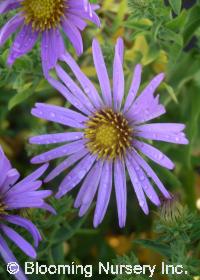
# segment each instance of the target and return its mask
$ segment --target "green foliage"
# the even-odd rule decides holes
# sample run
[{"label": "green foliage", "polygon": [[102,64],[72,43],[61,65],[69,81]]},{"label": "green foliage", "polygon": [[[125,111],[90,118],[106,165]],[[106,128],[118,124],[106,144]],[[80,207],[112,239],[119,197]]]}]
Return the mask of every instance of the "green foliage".
[{"label": "green foliage", "polygon": [[[173,280],[179,279],[188,280],[200,275],[199,267],[200,251],[199,239],[200,233],[200,222],[199,213],[195,213],[196,204],[199,197],[200,139],[200,26],[200,0],[196,1],[192,7],[185,9],[185,3],[191,1],[170,0],[166,6],[163,0],[101,0],[92,0],[93,3],[100,4],[101,9],[97,12],[101,19],[102,25],[100,29],[91,24],[83,33],[84,47],[84,54],[78,58],[68,40],[65,39],[67,49],[99,90],[98,83],[92,60],[91,48],[92,38],[97,36],[102,46],[110,78],[112,79],[113,56],[114,44],[118,36],[123,37],[125,44],[124,70],[127,94],[132,78],[134,66],[138,63],[143,64],[143,74],[140,92],[154,75],[160,72],[165,72],[167,78],[158,90],[161,102],[165,105],[167,113],[157,122],[180,122],[186,124],[186,134],[190,141],[189,145],[184,147],[165,143],[153,143],[167,154],[175,163],[177,168],[173,171],[169,171],[154,164],[150,163],[170,193],[179,193],[183,207],[180,219],[176,208],[159,216],[155,215],[151,205],[150,214],[147,218],[140,209],[130,182],[127,183],[128,200],[127,205],[127,224],[125,229],[118,229],[115,195],[113,190],[107,215],[99,229],[92,229],[93,208],[84,218],[79,218],[77,211],[73,207],[74,199],[80,186],[68,197],[58,200],[51,198],[50,201],[57,211],[57,216],[50,215],[41,210],[31,210],[27,215],[38,227],[42,235],[43,239],[38,249],[37,261],[41,264],[65,264],[74,262],[84,264],[94,264],[94,279],[137,280],[150,279],[145,275],[129,276],[98,275],[98,261],[106,262],[114,259],[113,264],[137,264],[150,263],[155,251],[159,256],[159,263],[163,260],[168,264],[182,264],[189,274],[181,276],[169,275],[168,279]],[[7,56],[15,35],[0,49],[0,143],[16,168],[24,176],[34,169],[29,163],[31,157],[48,149],[48,145],[40,146],[27,144],[29,136],[40,134],[60,132],[66,132],[67,128],[37,119],[29,113],[36,102],[42,102],[69,107],[71,105],[45,81],[41,67],[39,41],[30,53],[16,61],[12,68],[8,68],[6,62]],[[29,279],[83,279],[82,275],[72,276],[45,276],[41,277],[34,275]],[[52,189],[56,193],[58,186],[67,171],[52,182],[43,187]],[[27,259],[16,246],[9,244],[22,265]],[[15,12],[0,16],[0,27],[4,25]],[[0,270],[0,276],[3,280],[9,277],[5,270],[5,265],[3,261]],[[31,241],[29,236],[25,231],[21,231],[24,237]],[[162,280],[158,271],[154,279]],[[51,164],[51,169],[60,161]],[[136,242],[130,241],[133,235]],[[114,239],[114,244],[108,241]]]}]

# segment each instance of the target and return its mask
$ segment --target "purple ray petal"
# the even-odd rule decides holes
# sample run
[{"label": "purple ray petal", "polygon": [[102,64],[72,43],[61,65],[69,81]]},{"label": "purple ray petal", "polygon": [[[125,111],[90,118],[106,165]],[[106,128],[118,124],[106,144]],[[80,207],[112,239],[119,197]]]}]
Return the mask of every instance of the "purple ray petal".
[{"label": "purple ray petal", "polygon": [[133,167],[136,174],[142,188],[144,192],[147,196],[156,206],[160,206],[160,200],[157,194],[151,184],[145,173],[143,171],[139,165],[134,159],[135,158],[131,156],[131,154],[130,153],[127,157],[132,166],[132,169]]},{"label": "purple ray petal", "polygon": [[137,162],[143,169],[146,173],[154,182],[162,193],[168,200],[169,198],[170,200],[171,196],[162,183],[153,170],[143,158],[134,150],[133,149],[132,154],[134,158]]},{"label": "purple ray petal", "polygon": [[52,180],[56,177],[62,172],[71,166],[76,162],[86,155],[87,153],[88,155],[88,150],[84,148],[84,149],[77,152],[78,153],[73,154],[70,156],[69,157],[54,168],[49,175],[45,178],[44,182],[46,183]]},{"label": "purple ray petal", "polygon": [[36,253],[34,249],[31,244],[30,244],[22,237],[15,231],[11,228],[3,224],[1,224],[1,227],[3,231],[9,238],[11,240],[28,256],[32,258],[36,258]]},{"label": "purple ray petal", "polygon": [[76,8],[69,8],[68,11],[69,14],[73,14],[80,17],[81,18],[88,20],[92,22],[98,26],[99,28],[101,25],[100,21],[97,15],[93,10],[92,15],[88,12],[86,12],[81,9],[80,10]]},{"label": "purple ray petal", "polygon": [[[0,236],[0,254],[4,260],[6,264],[11,262],[18,263],[18,262],[14,256],[12,252],[9,248],[7,244],[1,235]],[[21,268],[22,267],[19,267],[19,271],[15,274],[15,278],[18,280],[27,280],[27,279],[24,273]]]},{"label": "purple ray petal", "polygon": [[137,106],[137,110],[142,109],[140,108],[144,107],[144,104],[148,103],[158,86],[160,85],[164,78],[165,77],[163,73],[161,73],[159,74],[153,78],[150,82],[145,88],[142,92],[137,98],[134,103],[132,107],[132,109],[135,109]]},{"label": "purple ray petal", "polygon": [[10,162],[5,155],[1,147],[1,144],[0,147],[0,175],[1,173],[0,180],[0,186],[1,188],[6,177],[8,171],[12,168]]},{"label": "purple ray petal", "polygon": [[124,77],[122,61],[122,54],[120,54],[121,48],[120,50],[120,45],[123,50],[123,48],[120,43],[121,41],[121,39],[117,39],[119,40],[116,45],[115,50],[115,54],[113,66],[113,94],[114,108],[117,110],[119,110],[121,106],[124,94]]},{"label": "purple ray petal", "polygon": [[116,159],[114,163],[114,181],[116,197],[118,214],[119,225],[121,228],[125,226],[126,220],[126,210],[127,198],[126,179],[125,169],[124,162],[119,159]]},{"label": "purple ray petal", "polygon": [[139,64],[137,64],[134,70],[132,82],[128,95],[126,99],[126,100],[123,111],[125,112],[125,111],[129,110],[129,109],[132,105],[134,101],[140,86],[141,80],[142,66]]},{"label": "purple ray petal", "polygon": [[135,192],[140,206],[146,215],[148,215],[149,211],[148,206],[141,183],[140,182],[134,167],[131,161],[127,158],[126,159],[126,166],[128,170],[129,176],[130,178]]},{"label": "purple ray petal", "polygon": [[12,198],[15,198],[15,195],[19,193],[23,194],[25,191],[27,194],[27,191],[35,191],[41,187],[42,183],[42,181],[33,181],[35,182],[30,182],[22,183],[20,182],[15,185],[11,188],[9,190],[6,194],[6,198],[7,197],[11,198],[12,201]]},{"label": "purple ray petal", "polygon": [[38,230],[34,224],[30,221],[29,220],[16,215],[4,215],[4,219],[9,222],[16,225],[20,226],[24,228],[28,231],[29,231],[32,236],[34,240],[34,246],[37,247],[38,247],[39,241],[43,240]]},{"label": "purple ray petal", "polygon": [[65,97],[68,102],[69,102],[75,107],[83,113],[87,115],[90,114],[90,111],[89,111],[83,106],[82,102],[78,101],[80,100],[76,98],[78,97],[73,96],[71,92],[60,82],[58,80],[51,78],[53,77],[48,76],[46,77],[49,83],[58,91]]},{"label": "purple ray petal", "polygon": [[76,27],[82,31],[84,30],[87,25],[87,23],[79,17],[75,15],[71,14],[67,14],[69,15],[67,16],[71,23],[73,23]]},{"label": "purple ray petal", "polygon": [[31,159],[31,163],[36,164],[44,163],[60,157],[64,157],[65,156],[70,155],[79,151],[83,149],[84,148],[85,140],[77,140],[79,141],[74,141],[74,142],[63,145],[57,148],[51,149],[50,151],[40,154],[36,156]]},{"label": "purple ray petal", "polygon": [[100,185],[99,184],[98,196],[96,206],[93,223],[95,228],[96,227],[102,222],[102,221],[104,217],[107,210],[111,194],[112,188],[112,168],[113,162],[111,161],[105,161],[101,174]]},{"label": "purple ray petal", "polygon": [[83,104],[90,112],[94,112],[95,110],[94,106],[93,105],[90,100],[77,85],[72,79],[63,69],[63,68],[58,65],[57,64],[56,69],[55,67],[58,76],[64,83],[65,85],[78,100],[79,98],[79,101],[83,103]]},{"label": "purple ray petal", "polygon": [[30,138],[29,139],[29,143],[33,144],[42,145],[53,144],[71,141],[78,140],[83,138],[84,134],[83,132],[67,132],[65,133],[48,134],[44,135],[34,136]]},{"label": "purple ray petal", "polygon": [[54,208],[50,205],[44,202],[42,205],[41,204],[39,208],[47,210],[49,212],[54,215],[57,215],[57,213]]},{"label": "purple ray petal", "polygon": [[24,25],[21,30],[16,37],[10,50],[10,52],[7,61],[8,65],[10,65],[10,66],[14,63],[16,59],[22,56],[27,53],[32,49],[36,42],[38,37],[38,32],[32,30],[32,27],[29,25]]},{"label": "purple ray petal", "polygon": [[14,9],[18,8],[20,5],[19,0],[6,0],[1,3],[0,4],[0,14],[2,14]]},{"label": "purple ray petal", "polygon": [[159,95],[157,95],[154,99],[154,96],[152,94],[150,97],[149,95],[149,100],[143,104],[145,106],[141,107],[137,107],[139,108],[138,111],[136,106],[134,109],[130,109],[126,114],[126,115],[130,122],[137,124],[143,123],[158,117],[164,114],[165,114],[166,111],[163,105],[159,104]]},{"label": "purple ray petal", "polygon": [[65,53],[65,48],[63,40],[59,30],[54,28],[45,31],[42,33],[41,50],[42,63],[45,76],[47,77],[48,75],[49,70],[55,67],[56,64],[58,59]]},{"label": "purple ray petal", "polygon": [[186,139],[185,135],[182,131],[185,127],[186,126],[182,124],[170,123],[156,123],[154,124],[148,124],[135,127],[135,131],[134,135],[148,139],[169,142],[179,144],[188,144],[188,140]]},{"label": "purple ray petal", "polygon": [[68,65],[71,69],[77,79],[80,83],[84,91],[91,100],[93,104],[94,104],[96,108],[101,108],[102,106],[102,101],[96,89],[89,79],[87,77],[81,70],[80,68],[75,61],[70,55],[69,53],[68,53],[63,56],[62,57],[62,58]]},{"label": "purple ray petal", "polygon": [[136,140],[133,141],[133,146],[136,148],[153,161],[162,166],[168,169],[173,169],[174,167],[174,163],[165,155],[160,151],[154,147],[150,145],[140,141]]},{"label": "purple ray petal", "polygon": [[31,109],[31,114],[39,118],[43,118],[43,119],[59,123],[65,125],[77,128],[83,128],[85,127],[83,123],[87,120],[87,118],[81,114],[66,108],[63,108],[58,106],[46,104],[38,103],[35,104],[36,108]]},{"label": "purple ray petal", "polygon": [[18,29],[21,24],[22,26],[23,20],[23,16],[22,18],[21,14],[17,14],[17,15],[13,17],[1,28],[0,33],[0,45],[3,45],[12,34]]},{"label": "purple ray petal", "polygon": [[101,49],[99,44],[97,40],[95,39],[94,39],[92,44],[93,56],[94,63],[96,70],[102,93],[103,98],[107,106],[112,106],[112,99],[110,83],[106,67]]},{"label": "purple ray petal", "polygon": [[60,184],[58,193],[56,194],[56,198],[60,198],[76,186],[84,177],[90,169],[95,161],[97,156],[91,155],[90,154],[86,156],[73,168]]},{"label": "purple ray petal", "polygon": [[19,178],[20,176],[19,172],[15,169],[11,169],[7,172],[6,177],[1,189],[1,194],[2,194],[7,191],[10,187],[14,185]]},{"label": "purple ray petal", "polygon": [[90,179],[89,181],[87,176],[86,179],[83,184],[82,188],[86,190],[85,191],[82,195],[80,208],[79,215],[81,217],[86,213],[90,206],[92,202],[97,191],[101,175],[102,168],[103,164],[103,161],[99,160],[100,161],[97,161],[91,169],[90,174]]},{"label": "purple ray petal", "polygon": [[80,32],[76,27],[76,26],[72,24],[68,18],[65,18],[62,22],[62,26],[65,33],[71,42],[75,49],[78,56],[80,56],[83,52],[83,43],[82,38]]},{"label": "purple ray petal", "polygon": [[29,175],[15,185],[15,187],[19,187],[17,186],[22,185],[33,182],[34,181],[41,177],[47,169],[49,165],[50,164],[44,164]]}]

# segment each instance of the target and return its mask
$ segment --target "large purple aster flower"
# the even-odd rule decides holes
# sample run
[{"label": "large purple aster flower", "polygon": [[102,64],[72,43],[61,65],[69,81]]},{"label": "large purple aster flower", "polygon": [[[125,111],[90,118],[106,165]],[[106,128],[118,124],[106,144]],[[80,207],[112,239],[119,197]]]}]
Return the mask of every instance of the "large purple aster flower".
[{"label": "large purple aster flower", "polygon": [[[17,170],[12,168],[0,145],[0,254],[6,263],[17,262],[12,252],[4,239],[4,235],[8,237],[12,241],[28,256],[32,258],[36,258],[36,253],[34,248],[38,246],[38,242],[42,239],[38,230],[32,222],[16,213],[21,209],[26,208],[43,208],[55,213],[54,209],[44,201],[45,198],[51,195],[51,191],[47,190],[43,190],[37,191],[40,187],[42,182],[37,179],[44,173],[48,166],[48,164],[44,165],[28,176],[24,179],[16,183],[20,175]],[[9,224],[16,225],[21,227],[27,230],[32,236],[34,240],[34,247],[21,236],[12,228],[11,228]],[[21,280],[26,279],[20,267],[19,273],[15,274],[17,279]]]},{"label": "large purple aster flower", "polygon": [[54,67],[58,59],[65,51],[64,44],[61,33],[61,28],[73,45],[78,55],[80,55],[83,51],[83,44],[80,31],[84,30],[87,24],[84,20],[88,20],[99,26],[100,22],[98,17],[95,12],[99,5],[90,4],[87,0],[4,0],[0,2],[0,15],[14,9],[18,9],[18,13],[6,23],[0,32],[0,45],[4,44],[7,39],[19,28],[21,28],[20,32],[18,33],[12,46],[8,58],[8,64],[12,65],[16,59],[22,56],[31,50],[39,37],[41,37],[41,55],[44,72],[46,75],[49,69]]},{"label": "large purple aster flower", "polygon": [[50,161],[54,159],[68,156],[65,160],[56,167],[45,179],[47,183],[69,167],[73,167],[61,183],[56,197],[59,198],[66,194],[83,180],[83,182],[74,205],[80,208],[80,216],[86,213],[96,194],[97,198],[96,208],[94,216],[94,227],[98,226],[102,221],[107,209],[110,198],[113,181],[116,195],[119,223],[120,227],[125,226],[127,197],[126,174],[127,170],[140,205],[145,214],[149,213],[147,198],[156,205],[160,206],[160,199],[153,187],[153,182],[164,196],[169,199],[170,195],[153,170],[143,158],[141,153],[163,167],[170,169],[174,168],[173,162],[158,149],[143,141],[145,139],[168,142],[187,145],[188,141],[183,133],[184,125],[175,123],[161,123],[143,124],[165,113],[165,109],[159,102],[159,96],[154,96],[154,92],[164,78],[163,72],[156,76],[145,88],[138,97],[137,95],[141,80],[141,64],[135,67],[132,83],[126,97],[124,93],[123,57],[124,49],[123,40],[119,39],[116,45],[113,67],[113,85],[112,90],[100,46],[96,40],[93,41],[93,58],[101,90],[99,94],[95,87],[83,73],[69,54],[62,56],[62,60],[68,64],[81,86],[80,88],[58,64],[55,68],[60,81],[49,77],[49,82],[66,97],[69,102],[81,112],[52,105],[37,103],[31,114],[35,116],[70,127],[77,131],[31,137],[30,142],[34,144],[46,144],[70,142],[32,158],[32,163],[38,164]]}]

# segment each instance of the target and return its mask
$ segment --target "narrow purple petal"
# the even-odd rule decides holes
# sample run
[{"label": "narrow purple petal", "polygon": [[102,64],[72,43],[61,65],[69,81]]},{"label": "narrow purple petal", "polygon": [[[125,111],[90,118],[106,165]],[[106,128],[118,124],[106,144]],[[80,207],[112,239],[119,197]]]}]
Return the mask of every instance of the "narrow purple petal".
[{"label": "narrow purple petal", "polygon": [[47,169],[49,165],[48,164],[44,164],[29,175],[19,182],[18,183],[18,184],[14,186],[17,187],[19,186],[17,185],[22,185],[33,182],[34,181],[41,177]]},{"label": "narrow purple petal", "polygon": [[2,14],[14,9],[18,8],[20,5],[19,0],[5,0],[1,3],[0,4],[0,14]]},{"label": "narrow purple petal", "polygon": [[96,206],[93,223],[95,228],[96,227],[102,222],[102,221],[104,217],[107,210],[111,194],[112,188],[112,168],[113,162],[111,161],[105,161],[105,163],[104,163],[101,175],[100,183],[98,193],[97,201]]},{"label": "narrow purple petal", "polygon": [[47,77],[50,69],[54,68],[58,60],[65,52],[65,48],[63,40],[61,35],[59,29],[52,28],[54,29],[45,30],[42,34],[41,47],[41,53],[42,63],[45,77],[46,76]]},{"label": "narrow purple petal", "polygon": [[1,144],[0,146],[0,175],[1,173],[0,180],[0,187],[2,187],[2,185],[6,177],[8,171],[12,168],[10,162],[5,155],[1,147]]},{"label": "narrow purple petal", "polygon": [[162,193],[167,199],[170,199],[171,197],[169,193],[164,186],[153,170],[143,158],[134,150],[132,152],[133,157],[146,173],[154,182]]},{"label": "narrow purple petal", "polygon": [[13,17],[1,28],[0,33],[0,45],[3,45],[12,34],[18,29],[21,24],[22,26],[23,21],[23,17],[19,14],[17,14],[17,15]]},{"label": "narrow purple petal", "polygon": [[82,158],[87,154],[88,154],[88,150],[84,148],[84,149],[81,150],[74,154],[73,154],[70,156],[69,157],[54,168],[45,179],[44,182],[46,183],[52,180],[56,177],[62,172],[71,166],[76,162]]},{"label": "narrow purple petal", "polygon": [[83,104],[89,111],[94,112],[95,110],[94,106],[93,105],[90,100],[77,85],[72,79],[63,69],[61,66],[57,65],[55,69],[56,69],[56,72],[59,78],[63,81],[65,85],[78,100],[79,98],[79,101],[83,103]]},{"label": "narrow purple petal", "polygon": [[68,132],[64,133],[48,134],[44,135],[34,136],[29,139],[29,143],[33,144],[42,145],[53,144],[65,142],[78,140],[83,138],[84,134],[83,132]]},{"label": "narrow purple petal", "polygon": [[37,103],[35,104],[36,108],[31,109],[31,114],[39,118],[41,118],[50,121],[59,123],[64,125],[73,127],[78,128],[83,128],[85,127],[83,123],[87,120],[87,118],[81,114],[66,108],[61,107],[53,105],[45,104],[41,103]]},{"label": "narrow purple petal", "polygon": [[[115,54],[113,66],[113,92],[114,108],[117,110],[119,110],[121,106],[124,95],[124,77],[122,61],[122,54],[120,54],[121,49],[119,49],[121,45],[121,39],[117,39],[119,40],[116,45],[115,50]],[[123,48],[122,46],[121,48]]]},{"label": "narrow purple petal", "polygon": [[78,56],[80,56],[83,52],[83,43],[82,38],[80,32],[74,24],[67,18],[65,18],[62,22],[62,26],[65,33],[71,42],[75,49]]},{"label": "narrow purple petal", "polygon": [[4,215],[4,219],[9,222],[16,225],[20,226],[26,229],[32,236],[34,240],[34,246],[37,247],[38,247],[39,241],[41,241],[42,238],[38,230],[34,224],[30,221],[29,220],[16,215]]},{"label": "narrow purple petal", "polygon": [[87,24],[84,20],[77,16],[72,14],[68,14],[68,16],[67,16],[71,23],[73,23],[76,27],[82,31],[84,30],[87,25]]},{"label": "narrow purple petal", "polygon": [[130,153],[127,157],[129,161],[134,169],[141,186],[144,192],[147,196],[156,206],[160,206],[160,200],[157,194],[151,184],[145,173],[143,171],[139,165],[134,159],[135,158],[131,156],[131,154]]},{"label": "narrow purple petal", "polygon": [[9,238],[11,240],[28,256],[32,258],[36,258],[36,253],[34,249],[31,244],[30,244],[22,237],[15,231],[11,228],[3,224],[1,224],[1,227],[3,231]]},{"label": "narrow purple petal", "polygon": [[186,126],[182,124],[170,123],[156,123],[154,124],[148,124],[135,127],[135,136],[142,137],[148,139],[169,142],[179,144],[188,144],[188,140],[186,138],[184,133],[182,132],[185,127]]},{"label": "narrow purple petal", "polygon": [[[92,202],[97,191],[101,175],[102,168],[103,164],[103,161],[100,160],[95,163],[90,172],[90,180],[85,180],[82,187],[85,189],[85,191],[82,196],[81,200],[81,204],[79,214],[80,217],[84,215],[86,213],[90,206]],[[86,189],[84,187],[86,186]],[[85,186],[84,185],[85,183]]]},{"label": "narrow purple petal", "polygon": [[123,111],[125,112],[125,111],[129,110],[129,109],[132,105],[134,101],[140,86],[141,80],[142,66],[139,64],[137,64],[134,70],[132,82],[128,95],[126,99],[126,100]]},{"label": "narrow purple petal", "polygon": [[74,142],[63,145],[57,148],[51,149],[50,151],[40,154],[36,156],[31,159],[31,163],[36,164],[44,163],[60,157],[64,157],[65,156],[70,155],[79,151],[83,149],[84,147],[85,141],[83,140],[77,140],[79,141],[74,141]]},{"label": "narrow purple petal", "polygon": [[133,146],[136,148],[153,161],[162,166],[168,169],[173,169],[174,167],[174,163],[165,155],[157,149],[154,147],[150,145],[140,141],[136,140],[133,141]]},{"label": "narrow purple petal", "polygon": [[142,182],[140,182],[134,167],[131,161],[127,158],[126,159],[126,166],[128,170],[129,176],[130,178],[135,192],[140,206],[146,215],[149,213],[148,205],[144,193],[141,183]]},{"label": "narrow purple petal", "polygon": [[82,112],[87,115],[90,114],[90,110],[89,112],[83,105],[82,102],[78,101],[80,100],[76,98],[78,97],[73,96],[71,92],[59,81],[49,76],[46,77],[49,83],[58,91],[63,95],[68,102],[69,102],[75,107]]},{"label": "narrow purple petal", "polygon": [[86,156],[73,168],[60,184],[58,193],[56,194],[56,198],[60,198],[75,187],[84,177],[90,169],[96,159],[96,156],[90,154]]},{"label": "narrow purple petal", "polygon": [[4,198],[6,201],[6,198],[13,200],[15,200],[15,195],[20,193],[22,196],[24,192],[25,194],[30,191],[34,191],[38,190],[41,186],[42,185],[42,181],[33,181],[35,182],[30,182],[22,183],[20,182],[15,185],[11,188],[9,190],[6,194],[5,198]]},{"label": "narrow purple petal", "polygon": [[[9,248],[7,244],[1,235],[0,236],[0,254],[4,260],[6,264],[10,262],[13,262],[18,263],[18,262],[14,256],[12,252]],[[15,274],[15,278],[18,280],[27,280],[26,276],[25,275],[21,268],[22,267],[19,267],[19,271]]]},{"label": "narrow purple petal", "polygon": [[112,106],[112,99],[110,83],[106,67],[101,49],[99,44],[97,40],[95,39],[94,39],[92,44],[93,56],[94,63],[99,81],[102,93],[103,98],[107,106]]},{"label": "narrow purple petal", "polygon": [[102,101],[96,89],[89,79],[87,77],[81,70],[77,63],[75,61],[70,55],[69,53],[68,53],[63,56],[62,57],[62,58],[68,65],[71,69],[77,79],[80,83],[83,89],[86,94],[91,100],[93,104],[94,104],[96,108],[101,108],[102,106]]},{"label": "narrow purple petal", "polygon": [[12,65],[15,61],[18,58],[29,52],[33,47],[35,44],[38,37],[38,33],[37,31],[33,31],[31,26],[29,25],[24,25],[21,30],[16,37],[10,50],[9,56],[7,61],[8,65]]},{"label": "narrow purple petal", "polygon": [[125,226],[126,220],[126,213],[127,197],[126,180],[125,167],[124,162],[119,159],[116,159],[114,163],[114,181],[116,197],[118,214],[119,225],[121,228]]},{"label": "narrow purple petal", "polygon": [[15,169],[11,169],[7,172],[5,180],[1,189],[1,194],[2,194],[7,191],[10,187],[14,185],[19,178],[20,176],[19,172]]}]

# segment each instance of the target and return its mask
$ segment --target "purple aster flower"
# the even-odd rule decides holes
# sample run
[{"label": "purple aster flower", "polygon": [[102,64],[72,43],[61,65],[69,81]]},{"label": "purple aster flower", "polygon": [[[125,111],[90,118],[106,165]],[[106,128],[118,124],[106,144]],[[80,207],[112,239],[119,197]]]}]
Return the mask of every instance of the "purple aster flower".
[{"label": "purple aster flower", "polygon": [[[55,213],[54,209],[44,201],[45,198],[51,195],[51,191],[47,190],[43,190],[37,191],[40,187],[42,182],[37,179],[44,173],[48,166],[48,164],[46,164],[41,167],[22,180],[17,182],[20,176],[17,170],[12,167],[9,161],[6,157],[0,145],[0,221],[0,254],[6,263],[13,262],[17,262],[12,252],[9,248],[4,238],[5,235],[12,241],[28,256],[32,258],[36,258],[36,253],[34,248],[38,246],[39,241],[41,240],[41,236],[38,230],[32,222],[16,213],[21,209],[26,208],[43,208]],[[21,227],[27,230],[32,236],[34,240],[34,247],[15,231],[9,224],[16,225]],[[15,275],[17,279],[21,280],[26,279],[20,267],[19,272]]]},{"label": "purple aster flower", "polygon": [[141,80],[141,64],[135,67],[132,83],[126,97],[124,93],[124,84],[123,61],[124,47],[122,39],[118,39],[115,49],[113,68],[113,87],[111,87],[101,48],[95,38],[92,46],[94,63],[100,85],[100,94],[80,69],[72,57],[68,54],[63,55],[62,59],[71,69],[79,83],[80,88],[75,82],[63,69],[59,64],[55,68],[59,80],[49,77],[49,81],[79,112],[69,109],[47,104],[37,103],[32,112],[34,116],[70,127],[75,131],[31,137],[30,143],[39,145],[57,143],[64,143],[64,145],[41,154],[32,159],[32,163],[37,164],[45,163],[58,158],[67,157],[47,177],[44,181],[48,182],[70,167],[71,171],[67,174],[61,183],[56,197],[59,198],[63,196],[82,182],[81,187],[75,202],[75,207],[80,208],[80,216],[84,215],[97,194],[97,200],[94,218],[94,226],[97,227],[102,221],[106,212],[111,195],[112,185],[114,185],[116,196],[119,224],[120,228],[125,226],[127,197],[126,174],[127,170],[140,206],[145,214],[149,213],[147,198],[156,205],[160,206],[160,199],[153,187],[153,182],[165,198],[169,199],[170,195],[153,170],[141,155],[142,154],[158,164],[168,169],[174,169],[174,164],[170,159],[155,147],[143,141],[143,139],[169,142],[179,144],[187,144],[188,142],[183,131],[185,125],[176,123],[146,123],[165,113],[165,108],[159,102],[159,95],[154,96],[154,92],[164,79],[163,73],[156,76],[144,89],[141,94],[137,96]]},{"label": "purple aster flower", "polygon": [[55,66],[58,59],[65,51],[64,42],[61,33],[61,28],[75,48],[77,55],[80,55],[83,51],[83,44],[81,34],[80,32],[88,25],[85,20],[89,20],[100,27],[100,22],[98,17],[95,12],[96,8],[97,10],[99,5],[91,4],[86,0],[5,0],[0,2],[0,15],[14,9],[18,9],[18,13],[8,21],[0,31],[0,45],[3,45],[6,41],[14,32],[20,28],[19,32],[15,39],[10,51],[8,58],[8,65],[12,65],[16,59],[22,56],[31,50],[40,36],[41,38],[41,55],[44,72],[46,75],[49,69],[53,68]]}]

